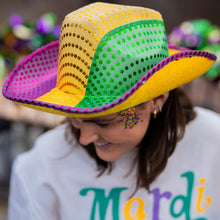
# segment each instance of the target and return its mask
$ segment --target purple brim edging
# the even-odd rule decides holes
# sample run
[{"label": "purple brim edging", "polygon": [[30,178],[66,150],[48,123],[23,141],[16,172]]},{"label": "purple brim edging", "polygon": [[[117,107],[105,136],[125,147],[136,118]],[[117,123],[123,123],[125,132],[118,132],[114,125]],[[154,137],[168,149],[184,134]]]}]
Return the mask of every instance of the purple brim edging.
[{"label": "purple brim edging", "polygon": [[3,95],[7,98],[13,101],[25,104],[29,104],[48,108],[56,110],[63,112],[77,114],[89,114],[101,112],[109,109],[123,102],[127,99],[145,83],[154,73],[163,68],[168,64],[181,58],[200,57],[204,57],[210,60],[215,61],[217,57],[213,54],[208,52],[202,51],[196,50],[198,51],[191,50],[184,48],[180,48],[174,45],[169,45],[169,49],[175,49],[181,51],[168,57],[164,59],[155,66],[142,77],[135,85],[122,96],[116,100],[108,104],[102,106],[89,109],[87,108],[81,109],[79,108],[60,105],[49,103],[44,102],[32,99],[27,99],[16,97],[11,96],[7,91],[8,86],[10,82],[16,73],[25,65],[35,57],[46,50],[50,50],[52,48],[60,46],[58,41],[57,41],[44,46],[31,54],[19,64],[17,66],[12,72],[9,76],[3,88]]}]

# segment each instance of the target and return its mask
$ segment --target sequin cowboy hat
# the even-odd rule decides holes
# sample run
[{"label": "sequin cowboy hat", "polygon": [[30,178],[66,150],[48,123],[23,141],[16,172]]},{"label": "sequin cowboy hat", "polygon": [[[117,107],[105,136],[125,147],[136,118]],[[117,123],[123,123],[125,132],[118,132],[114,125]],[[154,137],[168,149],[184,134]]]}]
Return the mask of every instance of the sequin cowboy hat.
[{"label": "sequin cowboy hat", "polygon": [[3,94],[7,98],[23,105],[44,111],[74,117],[94,117],[114,113],[147,101],[188,82],[205,73],[215,61],[216,56],[210,53],[202,51],[194,51],[182,48],[171,47],[167,45],[165,29],[163,20],[159,12],[147,8],[104,3],[93,3],[77,10],[67,15],[63,22],[60,35],[60,40],[42,47],[25,58],[10,74],[3,88]]}]

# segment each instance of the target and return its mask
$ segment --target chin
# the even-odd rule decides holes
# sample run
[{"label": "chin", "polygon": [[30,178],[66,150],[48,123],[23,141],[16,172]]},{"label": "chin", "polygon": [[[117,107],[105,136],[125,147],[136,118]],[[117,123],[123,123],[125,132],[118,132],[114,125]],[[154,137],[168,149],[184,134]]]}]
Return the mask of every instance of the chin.
[{"label": "chin", "polygon": [[108,162],[112,162],[116,160],[117,158],[118,160],[118,157],[114,157],[99,155],[98,153],[98,157],[102,160]]},{"label": "chin", "polygon": [[100,151],[96,150],[97,156],[102,160],[108,162],[112,162],[116,160],[121,156],[117,155],[119,156],[113,155],[111,154],[113,153],[107,152],[102,153],[104,152],[98,152]]}]

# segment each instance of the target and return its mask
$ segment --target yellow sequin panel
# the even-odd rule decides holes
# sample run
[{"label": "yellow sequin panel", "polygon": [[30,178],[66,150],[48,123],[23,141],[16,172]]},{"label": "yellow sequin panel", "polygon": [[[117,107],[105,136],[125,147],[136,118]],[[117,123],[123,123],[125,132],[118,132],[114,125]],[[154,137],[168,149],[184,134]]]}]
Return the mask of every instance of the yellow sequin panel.
[{"label": "yellow sequin panel", "polygon": [[[78,88],[74,88],[76,89],[74,90],[79,92],[74,95],[71,93],[61,91],[60,89],[54,88],[48,93],[42,96],[35,100],[43,101],[44,102],[55,103],[58,105],[70,106],[74,106],[79,102],[82,100],[83,96],[81,93],[81,96]],[[65,88],[68,92],[68,87],[70,88],[74,86],[70,84],[69,85],[65,85],[66,88]]]}]

